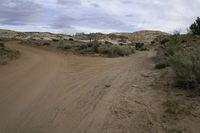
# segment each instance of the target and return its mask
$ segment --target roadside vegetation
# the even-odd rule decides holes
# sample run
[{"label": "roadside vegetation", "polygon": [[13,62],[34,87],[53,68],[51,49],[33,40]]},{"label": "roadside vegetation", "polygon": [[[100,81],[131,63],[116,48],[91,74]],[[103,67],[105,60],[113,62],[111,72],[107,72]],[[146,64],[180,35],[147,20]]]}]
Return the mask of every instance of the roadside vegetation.
[{"label": "roadside vegetation", "polygon": [[[198,88],[200,84],[200,46],[194,46],[193,48],[187,49],[180,51],[176,52],[170,59],[169,61],[171,67],[174,72],[175,76],[175,80],[176,86],[181,87],[187,89],[191,89]],[[200,90],[199,91],[200,93]]]},{"label": "roadside vegetation", "polygon": [[[172,129],[169,132],[173,131],[178,132],[193,132],[188,129],[184,127],[186,126],[193,127],[190,120],[193,119],[199,121],[200,115],[199,109],[200,107],[199,101],[200,101],[200,52],[200,18],[196,18],[198,19],[190,26],[188,34],[181,35],[181,34],[177,32],[170,36],[166,36],[161,38],[157,38],[156,42],[158,45],[157,50],[157,54],[155,58],[156,65],[155,66],[156,69],[159,69],[160,73],[156,80],[156,88],[163,88],[164,91],[166,91],[166,96],[163,101],[163,107],[164,113],[163,111],[162,121]],[[183,119],[186,125],[182,124]]]},{"label": "roadside vegetation", "polygon": [[143,51],[149,50],[147,48],[147,45],[146,47],[144,43],[136,43],[135,46],[136,50]]},{"label": "roadside vegetation", "polygon": [[134,46],[126,45],[120,45],[114,44],[110,42],[106,41],[105,42],[93,41],[87,43],[85,42],[74,41],[71,37],[70,40],[62,40],[54,41],[36,40],[31,40],[23,41],[22,43],[35,45],[38,46],[52,46],[56,48],[64,50],[68,52],[71,52],[81,54],[96,54],[104,56],[114,57],[123,56],[127,56],[132,54],[135,52],[135,48]]},{"label": "roadside vegetation", "polygon": [[5,42],[0,42],[0,65],[4,65],[8,63],[8,61],[16,58],[20,55],[19,51],[14,50],[6,47],[4,43]]},{"label": "roadside vegetation", "polygon": [[[160,40],[160,46],[158,49],[156,60],[157,61],[156,68],[160,69],[168,67],[173,71],[175,84],[178,87],[185,89],[195,89],[199,88],[200,84],[200,45],[199,47],[200,41],[200,35],[199,37],[200,29],[200,18],[197,18],[196,22],[190,27],[190,34],[184,35],[182,35],[176,34]],[[200,93],[200,88],[199,91]]]}]

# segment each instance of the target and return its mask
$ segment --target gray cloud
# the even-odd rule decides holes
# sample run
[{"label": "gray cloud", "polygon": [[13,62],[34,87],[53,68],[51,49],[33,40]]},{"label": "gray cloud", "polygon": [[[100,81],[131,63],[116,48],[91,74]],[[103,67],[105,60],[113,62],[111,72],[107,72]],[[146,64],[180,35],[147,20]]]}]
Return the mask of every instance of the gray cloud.
[{"label": "gray cloud", "polygon": [[79,0],[57,0],[57,3],[61,5],[65,5],[72,6],[73,5],[74,6],[81,5],[81,1]]},{"label": "gray cloud", "polygon": [[170,0],[166,1],[160,0],[144,0],[140,1],[136,0],[72,0],[32,0],[1,0],[0,9],[0,26],[10,25],[10,27],[19,27],[16,29],[20,29],[33,30],[35,26],[37,30],[41,27],[40,31],[58,31],[63,32],[63,30],[70,33],[80,31],[82,32],[87,31],[105,32],[116,31],[131,31],[147,29],[168,31],[168,32],[178,28],[185,29],[189,26],[200,13],[200,7],[199,9],[200,0]]},{"label": "gray cloud", "polygon": [[91,3],[90,5],[97,8],[98,7],[100,7],[100,5],[95,3]]},{"label": "gray cloud", "polygon": [[0,9],[0,24],[5,25],[22,25],[26,24],[30,22],[33,23],[37,17],[39,17],[40,12],[41,10],[41,6],[38,4],[34,3],[30,1],[16,0],[1,0]]},{"label": "gray cloud", "polygon": [[[130,29],[131,31],[131,27],[129,27],[124,23],[121,21],[116,19],[111,16],[107,15],[99,15],[95,16],[91,15],[85,16],[74,16],[74,17],[69,15],[68,13],[57,18],[53,24],[52,25],[53,28],[58,29],[68,29],[66,28],[75,29],[71,27],[78,27],[82,26],[83,27],[87,27],[91,29],[99,29],[107,31],[105,30],[108,29],[115,29],[119,31],[123,31],[125,29]],[[78,30],[77,28],[76,30]]]}]

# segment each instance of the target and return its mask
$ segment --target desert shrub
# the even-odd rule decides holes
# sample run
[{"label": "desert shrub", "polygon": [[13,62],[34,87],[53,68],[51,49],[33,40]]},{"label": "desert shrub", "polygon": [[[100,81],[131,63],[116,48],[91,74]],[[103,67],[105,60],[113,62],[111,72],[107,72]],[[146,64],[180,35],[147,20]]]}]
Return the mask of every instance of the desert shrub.
[{"label": "desert shrub", "polygon": [[121,46],[123,46],[127,44],[121,43],[118,44]]},{"label": "desert shrub", "polygon": [[198,16],[196,20],[190,27],[190,30],[192,34],[196,35],[200,35],[200,19]]},{"label": "desert shrub", "polygon": [[70,44],[65,44],[63,47],[63,49],[71,49],[72,47],[72,45]]},{"label": "desert shrub", "polygon": [[40,45],[42,45],[42,41],[36,40],[31,40],[27,42],[34,45],[42,46]]},{"label": "desert shrub", "polygon": [[179,36],[180,34],[180,30],[174,30],[173,33],[174,36]]},{"label": "desert shrub", "polygon": [[97,51],[99,52],[97,53],[105,54],[109,54],[110,48],[111,50],[111,45],[105,44],[103,44],[99,46]]},{"label": "desert shrub", "polygon": [[182,43],[182,38],[184,37],[180,36],[169,36],[171,37],[166,37],[160,40],[158,40],[161,45],[157,49],[157,54],[154,59],[155,65],[155,69],[163,69],[167,67],[170,67],[172,65],[171,60],[174,59],[175,54],[180,53],[182,53],[182,51],[185,51],[185,48],[183,44]]},{"label": "desert shrub", "polygon": [[156,42],[155,41],[151,41],[151,44],[155,44]]},{"label": "desert shrub", "polygon": [[178,97],[172,94],[169,95],[165,98],[167,99],[162,103],[164,104],[162,104],[165,110],[164,118],[168,118],[172,117],[176,119],[178,118],[178,116],[184,115],[183,116],[192,114],[193,110],[194,112],[195,107],[193,102],[187,100],[190,100],[184,97]]},{"label": "desert shrub", "polygon": [[131,53],[135,53],[135,47],[133,46],[129,46],[130,50],[131,48]]},{"label": "desert shrub", "polygon": [[12,50],[8,48],[6,48],[0,47],[0,56],[8,55],[14,51],[15,50]]},{"label": "desert shrub", "polygon": [[57,42],[60,40],[58,39],[52,39],[52,41]]},{"label": "desert shrub", "polygon": [[177,114],[179,110],[179,105],[178,101],[174,100],[166,100],[163,104],[163,105],[165,108],[165,112],[171,114]]},{"label": "desert shrub", "polygon": [[169,66],[169,64],[167,60],[161,60],[157,62],[155,66],[156,69],[161,69],[165,68]]},{"label": "desert shrub", "polygon": [[3,38],[5,37],[0,37],[0,42],[4,42],[13,40],[15,39]]},{"label": "desert shrub", "polygon": [[171,42],[167,44],[165,49],[166,51],[167,56],[172,56],[176,53],[183,50],[183,46],[179,43],[178,44],[178,40],[176,38],[171,41]]},{"label": "desert shrub", "polygon": [[104,44],[102,45],[98,48],[98,52],[102,54],[105,54],[113,57],[118,56],[127,56],[135,52],[135,51],[134,47],[127,46],[113,45],[111,46],[109,45]]},{"label": "desert shrub", "polygon": [[5,47],[4,43],[0,42],[0,48],[4,48]]},{"label": "desert shrub", "polygon": [[94,41],[87,44],[87,45],[90,50],[91,48],[91,51],[97,53],[98,51],[99,46],[103,43],[96,41]]},{"label": "desert shrub", "polygon": [[102,44],[98,42],[97,42],[93,44],[92,47],[93,52],[97,53],[98,51],[98,47]]},{"label": "desert shrub", "polygon": [[171,44],[166,47],[166,52],[167,56],[172,56],[176,53],[182,50],[182,47],[178,44]]},{"label": "desert shrub", "polygon": [[51,45],[51,41],[39,40],[28,40],[23,43],[25,43],[39,46],[50,46]]},{"label": "desert shrub", "polygon": [[108,41],[105,41],[105,44],[113,45],[114,44]]},{"label": "desert shrub", "polygon": [[157,69],[161,69],[165,68],[169,66],[168,60],[168,56],[167,58],[166,54],[167,56],[166,47],[162,46],[158,48],[157,47],[157,51],[156,55],[153,59],[153,60],[155,64],[155,68]]},{"label": "desert shrub", "polygon": [[165,38],[161,40],[160,43],[161,44],[165,44],[170,41],[168,38]]},{"label": "desert shrub", "polygon": [[90,42],[86,44],[87,47],[91,47],[96,43],[94,42]]},{"label": "desert shrub", "polygon": [[124,39],[120,39],[120,40],[117,41],[121,43],[126,43],[128,41]]},{"label": "desert shrub", "polygon": [[12,49],[10,49],[6,47],[0,47],[0,65],[4,65],[7,64],[8,61],[16,58],[19,57],[20,53],[19,51]]},{"label": "desert shrub", "polygon": [[73,38],[69,38],[69,41],[74,41],[74,39]]},{"label": "desert shrub", "polygon": [[[194,46],[195,43],[197,43],[197,42],[193,42],[192,44],[191,37],[181,35],[179,36],[171,36],[165,39],[162,39],[163,43],[158,49],[157,47],[156,63],[155,61],[156,65],[155,68],[160,69],[170,66],[169,59],[170,58],[176,54],[176,53],[184,51],[185,49],[189,49]],[[190,44],[186,43],[189,42],[190,42]]]},{"label": "desert shrub", "polygon": [[136,43],[135,48],[136,46],[136,50],[138,50],[142,48],[143,46],[144,48],[144,43]]},{"label": "desert shrub", "polygon": [[126,56],[131,54],[135,52],[135,47],[126,45],[122,46],[118,45],[115,45],[110,42],[107,41],[105,42],[94,41],[87,43],[75,41],[64,40],[60,40],[57,42],[52,41],[36,40],[29,40],[25,43],[41,46],[50,46],[48,45],[54,46],[57,48],[58,48],[66,50],[71,50],[71,51],[83,54],[92,54],[96,53],[109,56]]},{"label": "desert shrub", "polygon": [[79,50],[83,50],[88,48],[88,45],[84,44],[80,45],[79,46]]},{"label": "desert shrub", "polygon": [[130,48],[126,46],[123,46],[115,45],[111,47],[110,54],[112,56],[127,56],[131,54],[132,53]]},{"label": "desert shrub", "polygon": [[176,85],[179,87],[187,88],[188,89],[197,87],[200,83],[200,46],[199,46],[192,49],[188,49],[186,50],[180,51],[176,53],[171,57],[169,61],[170,61],[170,65],[175,74],[176,77],[175,78]]},{"label": "desert shrub", "polygon": [[49,46],[52,45],[48,42],[44,42],[43,45],[45,46]]},{"label": "desert shrub", "polygon": [[144,43],[136,43],[135,48],[137,50],[143,51],[147,50],[146,45],[145,47]]},{"label": "desert shrub", "polygon": [[87,53],[85,52],[90,53],[98,53],[98,49],[101,44],[101,43],[97,41],[92,41],[94,42],[90,42],[85,44],[78,45],[78,49],[76,49],[82,53]]},{"label": "desert shrub", "polygon": [[64,41],[65,40],[59,40],[58,42],[54,42],[53,41],[52,46],[55,46],[57,48],[66,49],[64,48],[66,44],[67,45]]}]

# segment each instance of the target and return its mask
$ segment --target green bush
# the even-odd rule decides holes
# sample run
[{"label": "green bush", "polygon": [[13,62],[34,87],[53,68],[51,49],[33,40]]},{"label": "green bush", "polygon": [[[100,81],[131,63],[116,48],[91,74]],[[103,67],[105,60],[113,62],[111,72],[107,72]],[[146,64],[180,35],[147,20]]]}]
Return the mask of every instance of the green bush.
[{"label": "green bush", "polygon": [[43,45],[45,46],[49,46],[52,45],[48,42],[44,42]]},{"label": "green bush", "polygon": [[79,50],[83,50],[88,48],[88,45],[84,44],[80,45],[79,46]]},{"label": "green bush", "polygon": [[92,48],[93,52],[98,53],[98,47],[102,44],[100,43],[94,43],[96,44],[92,45]]},{"label": "green bush", "polygon": [[113,45],[113,43],[108,41],[105,41],[105,44]]},{"label": "green bush", "polygon": [[194,48],[181,51],[180,51],[176,53],[169,59],[170,65],[175,74],[176,78],[175,76],[176,85],[179,87],[188,88],[186,89],[191,89],[197,87],[200,83],[200,46],[198,46]]},{"label": "green bush", "polygon": [[168,67],[169,65],[167,61],[168,60],[161,60],[157,62],[155,66],[156,69],[162,69]]},{"label": "green bush", "polygon": [[63,49],[71,49],[72,47],[72,45],[70,44],[65,44],[63,47]]},{"label": "green bush", "polygon": [[143,51],[147,50],[147,49],[144,43],[136,43],[135,48],[136,50]]},{"label": "green bush", "polygon": [[53,42],[58,42],[60,40],[58,39],[52,39]]},{"label": "green bush", "polygon": [[110,52],[111,56],[127,56],[131,54],[132,52],[130,48],[126,46],[123,46],[115,45],[111,47],[111,51]]},{"label": "green bush", "polygon": [[192,34],[196,35],[200,35],[200,19],[198,16],[196,20],[190,27],[190,30]]},{"label": "green bush", "polygon": [[74,41],[74,39],[73,38],[69,38],[69,41]]},{"label": "green bush", "polygon": [[50,46],[52,43],[52,41],[40,40],[29,40],[24,42],[26,43],[39,46]]},{"label": "green bush", "polygon": [[160,46],[157,50],[157,53],[155,63],[156,63],[155,68],[158,69],[162,69],[167,67],[170,66],[169,59],[171,57],[178,52],[180,52],[184,50],[184,44],[183,46],[182,41],[183,41],[180,36],[171,36],[167,38],[165,38],[159,41],[161,45]]},{"label": "green bush", "polygon": [[165,44],[170,41],[168,38],[165,38],[161,40],[160,43],[161,44]]},{"label": "green bush", "polygon": [[172,99],[165,101],[163,104],[164,107],[165,105],[165,112],[171,114],[177,114],[179,110],[179,105],[178,101],[174,100],[170,100]]},{"label": "green bush", "polygon": [[67,41],[61,40],[60,40],[57,42],[53,41],[35,40],[28,40],[28,41],[24,43],[26,43],[35,45],[40,46],[44,46],[42,45],[50,46],[48,45],[54,46],[61,49],[68,50],[68,51],[71,50],[71,51],[83,54],[92,54],[96,53],[100,54],[114,57],[117,56],[126,56],[131,54],[135,52],[135,48],[132,46],[123,45],[125,46],[116,45],[112,44],[112,43],[107,41],[103,42],[94,41],[87,43],[80,42],[76,41],[72,41],[66,40]]},{"label": "green bush", "polygon": [[174,30],[173,32],[173,36],[177,36],[181,35],[180,30]]},{"label": "green bush", "polygon": [[4,48],[5,47],[4,43],[0,42],[0,48]]},{"label": "green bush", "polygon": [[183,46],[179,43],[177,38],[176,37],[172,39],[166,46],[166,52],[167,56],[172,56],[176,53],[183,50]]},{"label": "green bush", "polygon": [[102,54],[106,54],[113,57],[116,56],[127,56],[135,52],[135,49],[133,47],[127,46],[113,45],[112,46],[104,44],[105,45],[101,45],[98,49],[98,52]]},{"label": "green bush", "polygon": [[166,52],[167,56],[172,56],[176,53],[180,51],[182,51],[182,46],[178,44],[171,44],[166,47]]},{"label": "green bush", "polygon": [[79,45],[79,50],[81,50],[81,52],[89,52],[92,53],[90,52],[94,53],[98,53],[98,47],[102,44],[100,42],[95,41],[85,44]]},{"label": "green bush", "polygon": [[109,54],[110,52],[111,46],[108,44],[103,44],[99,46],[97,51],[99,52],[97,53],[105,54]]},{"label": "green bush", "polygon": [[144,47],[144,43],[136,43],[135,47],[137,51],[138,50],[139,50]]}]

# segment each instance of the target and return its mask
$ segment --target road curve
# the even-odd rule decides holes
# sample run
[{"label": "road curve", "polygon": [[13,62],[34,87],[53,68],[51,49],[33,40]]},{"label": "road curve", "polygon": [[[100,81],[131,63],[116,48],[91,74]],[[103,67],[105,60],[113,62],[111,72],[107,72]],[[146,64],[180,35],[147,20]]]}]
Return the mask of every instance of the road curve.
[{"label": "road curve", "polygon": [[[66,55],[55,52],[52,52],[28,46],[12,43],[7,46],[20,50],[21,57],[5,66],[0,66],[0,133],[89,133],[116,132],[116,130],[109,130],[110,127],[105,125],[111,117],[110,112],[111,107],[115,104],[115,99],[119,96],[123,89],[130,88],[134,82],[138,81],[137,77],[143,69],[149,66],[144,63],[150,56],[148,52],[138,53],[132,56],[123,58],[116,58],[88,57],[84,57],[72,55]],[[124,130],[117,130],[122,132]]]}]

